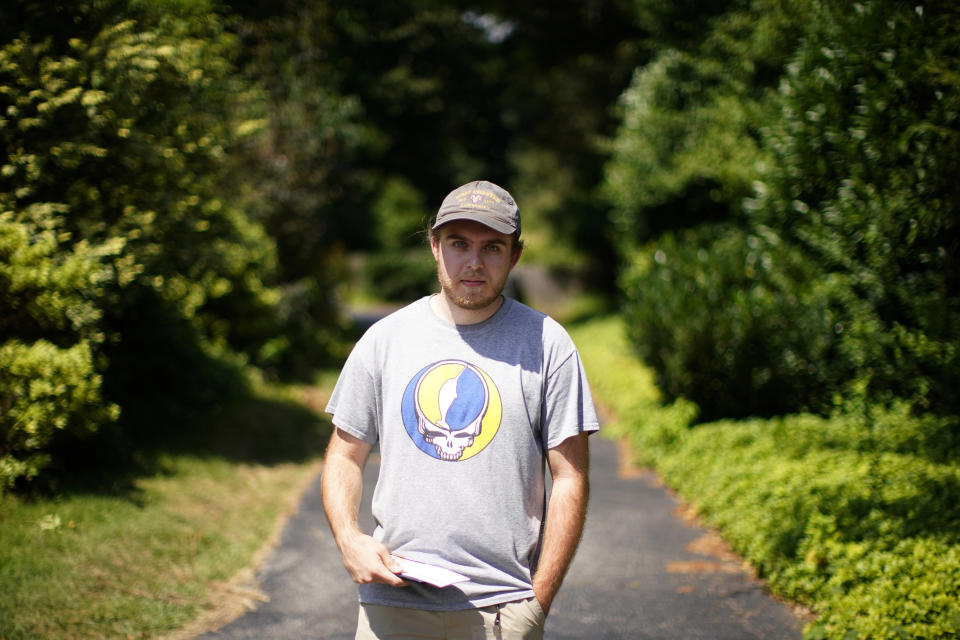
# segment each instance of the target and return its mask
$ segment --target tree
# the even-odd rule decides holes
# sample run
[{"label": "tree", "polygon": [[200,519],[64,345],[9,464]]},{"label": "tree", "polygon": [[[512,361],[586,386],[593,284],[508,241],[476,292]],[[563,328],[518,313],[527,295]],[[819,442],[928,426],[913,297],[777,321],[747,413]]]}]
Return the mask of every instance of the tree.
[{"label": "tree", "polygon": [[[687,47],[680,49],[669,46],[678,39],[671,29],[655,35],[660,45],[656,59],[637,69],[630,87],[620,97],[623,120],[612,144],[613,156],[606,170],[605,194],[614,206],[614,226],[623,249],[640,246],[667,230],[691,228],[703,223],[730,222],[742,225],[741,200],[750,195],[760,167],[769,161],[769,152],[761,145],[762,131],[778,117],[777,82],[803,20],[803,4],[773,0],[758,3],[732,2],[702,26],[684,25],[684,16],[676,15],[675,28],[683,32],[702,29],[704,34],[699,40],[679,39]],[[638,10],[642,15],[663,10],[656,2]],[[696,24],[706,19],[697,13]]]},{"label": "tree", "polygon": [[[905,400],[919,409],[955,412],[958,375],[957,219],[958,111],[956,84],[956,8],[947,2],[910,6],[881,1],[853,4],[838,2],[770,3],[770,12],[751,22],[741,10],[730,10],[711,22],[711,31],[696,55],[670,52],[640,72],[624,99],[625,117],[607,179],[631,263],[622,280],[637,346],[658,370],[665,390],[700,402],[704,419],[808,410],[829,412],[838,400],[863,395],[870,402]],[[708,74],[717,59],[730,59],[733,71],[727,78]],[[737,25],[751,25],[746,39],[731,38]],[[719,196],[710,207],[698,184]],[[727,58],[706,55],[712,50],[738,52]]]},{"label": "tree", "polygon": [[[433,0],[408,0],[396,3],[355,2],[334,7],[291,0],[266,7],[262,3],[232,2],[231,7],[245,18],[239,31],[250,54],[250,72],[268,87],[277,110],[290,115],[285,134],[271,125],[270,155],[283,159],[282,171],[301,175],[305,180],[297,189],[278,192],[291,246],[280,243],[281,264],[287,255],[321,255],[298,244],[307,240],[315,247],[341,243],[349,249],[382,250],[373,232],[373,208],[401,181],[416,190],[427,208],[433,211],[451,187],[480,177],[507,185],[524,206],[530,257],[599,270],[613,283],[605,207],[591,192],[599,181],[605,153],[596,141],[616,124],[609,106],[625,85],[636,60],[635,35],[629,5],[622,1],[554,3],[550,9],[489,0],[452,3]],[[343,114],[339,128],[312,121]],[[309,173],[309,169],[329,166],[332,173]],[[328,211],[321,226],[314,218]],[[337,162],[317,162],[328,155]]]},{"label": "tree", "polygon": [[[245,126],[232,117],[231,100],[240,87],[232,65],[233,41],[204,3],[142,6],[108,2],[70,5],[41,20],[34,3],[18,3],[4,10],[25,17],[21,30],[0,48],[0,138],[5,152],[0,174],[0,219],[5,267],[0,276],[2,305],[16,311],[3,321],[0,402],[4,407],[2,456],[24,464],[4,464],[4,484],[36,473],[50,458],[46,454],[57,434],[88,433],[117,417],[117,404],[130,416],[138,405],[159,416],[165,408],[181,415],[234,384],[230,377],[204,376],[200,363],[221,362],[212,368],[236,369],[227,362],[254,358],[262,340],[248,340],[228,319],[243,316],[247,326],[270,321],[275,248],[269,238],[237,205],[223,156]],[[2,19],[8,34],[12,23]]]},{"label": "tree", "polygon": [[807,26],[804,41],[791,60],[783,84],[784,110],[781,122],[771,129],[768,145],[777,157],[762,180],[759,196],[752,205],[758,221],[775,226],[785,238],[802,248],[823,270],[812,275],[837,316],[834,326],[845,369],[867,397],[885,402],[894,397],[907,398],[923,409],[956,413],[959,408],[955,390],[960,382],[960,359],[955,342],[960,332],[960,235],[960,186],[954,178],[960,168],[960,90],[957,24],[960,13],[954,2],[932,2],[913,6],[879,0],[850,6],[841,2],[820,2]]}]

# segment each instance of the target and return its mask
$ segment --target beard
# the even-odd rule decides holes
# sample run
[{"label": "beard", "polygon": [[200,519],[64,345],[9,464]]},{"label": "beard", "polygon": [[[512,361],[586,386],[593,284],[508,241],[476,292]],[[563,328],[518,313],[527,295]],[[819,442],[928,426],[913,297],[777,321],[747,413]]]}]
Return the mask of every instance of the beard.
[{"label": "beard", "polygon": [[[498,300],[507,282],[494,282],[487,279],[487,285],[474,292],[464,291],[464,287],[446,275],[438,264],[438,279],[440,283],[442,292],[446,297],[458,307],[469,310],[476,310],[485,308]],[[460,274],[464,278],[469,278],[470,274]]]}]

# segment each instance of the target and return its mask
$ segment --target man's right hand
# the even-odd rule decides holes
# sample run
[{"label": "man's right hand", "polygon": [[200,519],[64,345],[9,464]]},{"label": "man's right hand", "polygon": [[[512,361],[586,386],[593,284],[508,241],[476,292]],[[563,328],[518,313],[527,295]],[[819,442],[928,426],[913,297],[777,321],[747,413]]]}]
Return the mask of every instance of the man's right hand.
[{"label": "man's right hand", "polygon": [[363,487],[362,471],[372,446],[338,428],[332,434],[327,450],[321,482],[324,508],[336,543],[341,552],[344,564],[352,579],[358,584],[381,583],[397,587],[407,586],[407,582],[396,575],[402,569],[384,545],[372,537],[363,533],[357,523],[357,518]]},{"label": "man's right hand", "polygon": [[381,583],[396,587],[406,586],[409,584],[397,575],[402,569],[384,545],[372,537],[362,533],[357,533],[341,543],[341,549],[344,565],[354,581],[359,584]]}]

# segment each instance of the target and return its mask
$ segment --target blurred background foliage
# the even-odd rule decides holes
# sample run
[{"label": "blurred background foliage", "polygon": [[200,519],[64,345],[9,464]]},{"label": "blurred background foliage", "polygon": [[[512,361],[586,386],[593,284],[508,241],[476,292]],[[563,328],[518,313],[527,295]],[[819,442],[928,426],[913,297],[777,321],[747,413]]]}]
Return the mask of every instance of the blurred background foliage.
[{"label": "blurred background foliage", "polygon": [[309,380],[318,367],[340,360],[350,339],[344,287],[359,252],[367,285],[382,300],[403,300],[432,290],[436,275],[422,235],[426,220],[447,190],[477,177],[523,186],[532,255],[613,294],[616,259],[606,232],[606,205],[594,195],[606,158],[596,141],[616,128],[613,104],[640,58],[629,2],[566,2],[546,7],[497,2],[306,3],[193,0],[83,0],[71,3],[15,0],[0,7],[0,135],[4,145],[0,194],[0,485],[9,488],[42,474],[48,478],[126,458],[142,444],[168,442],[203,427],[205,417],[236,398],[252,379]]},{"label": "blurred background foliage", "polygon": [[[892,0],[560,0],[550,3],[456,0],[309,2],[302,0],[9,0],[0,11],[0,491],[69,487],[85,474],[130,465],[160,449],[231,439],[222,429],[258,381],[311,382],[320,367],[338,364],[357,335],[350,315],[357,300],[395,304],[432,291],[436,276],[423,229],[445,194],[456,185],[481,177],[507,186],[522,205],[526,248],[514,291],[523,299],[532,283],[586,299],[567,308],[617,314],[574,330],[584,355],[607,352],[590,377],[621,426],[613,425],[751,561],[780,593],[812,605],[821,616],[805,637],[957,637],[960,613],[946,594],[960,579],[955,498],[960,447],[960,238],[960,6],[953,0],[905,3]],[[279,427],[268,423],[260,437],[271,442]]]},{"label": "blurred background foliage", "polygon": [[858,398],[885,405],[902,398],[919,410],[957,414],[958,363],[958,182],[953,178],[960,158],[956,3],[823,2],[732,2],[702,25],[701,38],[661,50],[650,64],[640,67],[621,99],[623,121],[613,143],[605,191],[614,207],[614,224],[626,262],[621,278],[631,336],[669,398],[685,397],[699,404],[704,420],[812,411],[825,414]]},{"label": "blurred background foliage", "polygon": [[192,0],[84,0],[68,3],[15,0],[0,8],[0,129],[5,153],[0,171],[0,429],[0,473],[4,486],[70,464],[81,441],[117,455],[135,443],[192,429],[255,376],[298,381],[342,357],[349,338],[345,282],[359,276],[380,300],[405,301],[432,289],[435,276],[422,229],[451,187],[481,176],[509,187],[524,208],[527,262],[623,311],[634,350],[655,370],[666,401],[692,401],[704,420],[810,411],[825,414],[865,402],[906,402],[917,411],[956,414],[958,377],[958,112],[957,7],[945,0],[915,4],[829,0],[715,0],[708,3],[608,0],[514,3],[490,0],[319,3]]}]

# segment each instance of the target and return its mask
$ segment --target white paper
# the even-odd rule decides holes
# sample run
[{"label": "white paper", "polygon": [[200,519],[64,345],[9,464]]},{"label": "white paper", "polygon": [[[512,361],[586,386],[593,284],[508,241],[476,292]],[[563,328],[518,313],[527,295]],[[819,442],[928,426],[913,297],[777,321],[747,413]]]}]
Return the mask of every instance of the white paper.
[{"label": "white paper", "polygon": [[392,556],[401,566],[400,577],[426,583],[441,588],[460,582],[469,581],[468,577],[453,571],[440,567],[399,557]]}]

